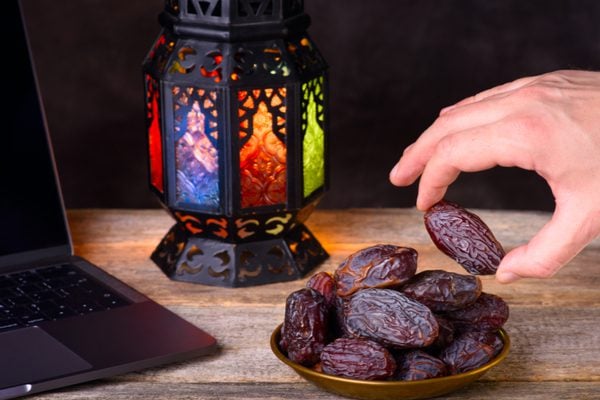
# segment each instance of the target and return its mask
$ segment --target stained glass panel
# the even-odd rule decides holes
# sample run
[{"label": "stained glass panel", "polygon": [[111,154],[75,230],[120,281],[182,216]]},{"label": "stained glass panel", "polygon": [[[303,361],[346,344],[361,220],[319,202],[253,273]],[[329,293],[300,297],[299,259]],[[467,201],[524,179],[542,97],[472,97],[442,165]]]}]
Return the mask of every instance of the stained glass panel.
[{"label": "stained glass panel", "polygon": [[208,211],[218,211],[220,208],[218,140],[219,142],[217,99],[217,92],[213,90],[206,90],[193,87],[172,86],[173,99],[175,152],[176,164],[176,202],[197,206]]},{"label": "stained glass panel", "polygon": [[164,192],[163,165],[162,142],[162,135],[160,121],[159,92],[157,82],[149,75],[145,75],[146,87],[146,115],[148,134],[149,157],[150,181],[152,186],[162,193]]},{"label": "stained glass panel", "polygon": [[250,91],[242,91],[238,92],[240,126],[239,130],[240,146],[240,173],[241,207],[245,208],[285,204],[287,199],[287,158],[286,137],[286,107],[285,103],[286,93],[285,87],[276,89],[258,89]]},{"label": "stained glass panel", "polygon": [[303,99],[302,104],[302,130],[304,134],[303,141],[303,160],[304,198],[306,198],[319,189],[325,184],[325,144],[324,121],[324,110],[323,106],[324,98],[323,90],[324,80],[323,76],[302,84]]}]

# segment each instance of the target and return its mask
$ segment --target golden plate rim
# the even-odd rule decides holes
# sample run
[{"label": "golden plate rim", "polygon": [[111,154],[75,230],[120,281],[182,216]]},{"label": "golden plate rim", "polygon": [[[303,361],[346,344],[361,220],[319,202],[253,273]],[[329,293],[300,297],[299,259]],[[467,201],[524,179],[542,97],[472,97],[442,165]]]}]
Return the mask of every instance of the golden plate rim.
[{"label": "golden plate rim", "polygon": [[466,385],[503,361],[510,351],[511,341],[507,332],[501,327],[498,332],[504,344],[503,348],[496,357],[482,366],[466,372],[442,377],[413,381],[374,381],[346,378],[319,372],[289,360],[282,352],[279,347],[278,340],[281,330],[283,324],[279,324],[271,334],[270,342],[271,350],[279,360],[293,369],[302,373],[318,379],[324,379],[341,383],[357,384],[374,387],[388,388],[399,387],[408,388],[412,387],[417,388],[424,385],[431,385],[438,384],[442,385],[447,382],[454,382],[460,380],[464,380]]}]

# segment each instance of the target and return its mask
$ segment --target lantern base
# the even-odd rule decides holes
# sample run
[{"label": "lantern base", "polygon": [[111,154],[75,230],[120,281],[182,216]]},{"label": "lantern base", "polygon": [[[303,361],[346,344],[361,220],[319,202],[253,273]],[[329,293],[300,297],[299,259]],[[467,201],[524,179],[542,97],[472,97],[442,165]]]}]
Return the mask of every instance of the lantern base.
[{"label": "lantern base", "polygon": [[245,287],[300,279],[329,256],[308,229],[302,224],[298,224],[282,237],[260,241],[241,243],[230,243],[194,236],[179,224],[175,224],[166,235],[150,257],[170,279],[216,286],[233,287]]}]

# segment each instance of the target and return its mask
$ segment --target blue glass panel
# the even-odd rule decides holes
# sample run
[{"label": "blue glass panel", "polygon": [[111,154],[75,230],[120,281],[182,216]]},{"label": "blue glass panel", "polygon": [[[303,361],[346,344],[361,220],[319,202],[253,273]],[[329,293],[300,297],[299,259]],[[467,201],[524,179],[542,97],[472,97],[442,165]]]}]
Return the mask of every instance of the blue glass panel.
[{"label": "blue glass panel", "polygon": [[187,204],[209,211],[218,211],[220,207],[218,142],[219,138],[218,126],[217,91],[186,87],[174,86],[172,90],[173,98],[175,151],[176,161],[176,200],[179,205]]}]

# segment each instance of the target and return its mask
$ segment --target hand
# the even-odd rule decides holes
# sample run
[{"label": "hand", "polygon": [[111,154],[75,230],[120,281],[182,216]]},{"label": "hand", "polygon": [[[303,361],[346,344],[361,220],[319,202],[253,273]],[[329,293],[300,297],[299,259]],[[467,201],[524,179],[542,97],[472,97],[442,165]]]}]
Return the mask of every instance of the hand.
[{"label": "hand", "polygon": [[547,74],[524,78],[499,86],[470,97],[442,110],[434,122],[413,144],[406,148],[401,158],[389,175],[391,182],[398,186],[409,186],[421,175],[417,200],[417,208],[424,211],[443,198],[448,187],[462,171],[471,172],[488,169],[495,166],[518,167],[536,172],[546,180],[555,198],[555,210],[551,219],[528,243],[509,252],[501,262],[496,275],[498,281],[508,283],[522,277],[551,277],[600,233],[600,72],[572,71],[557,71]]}]

